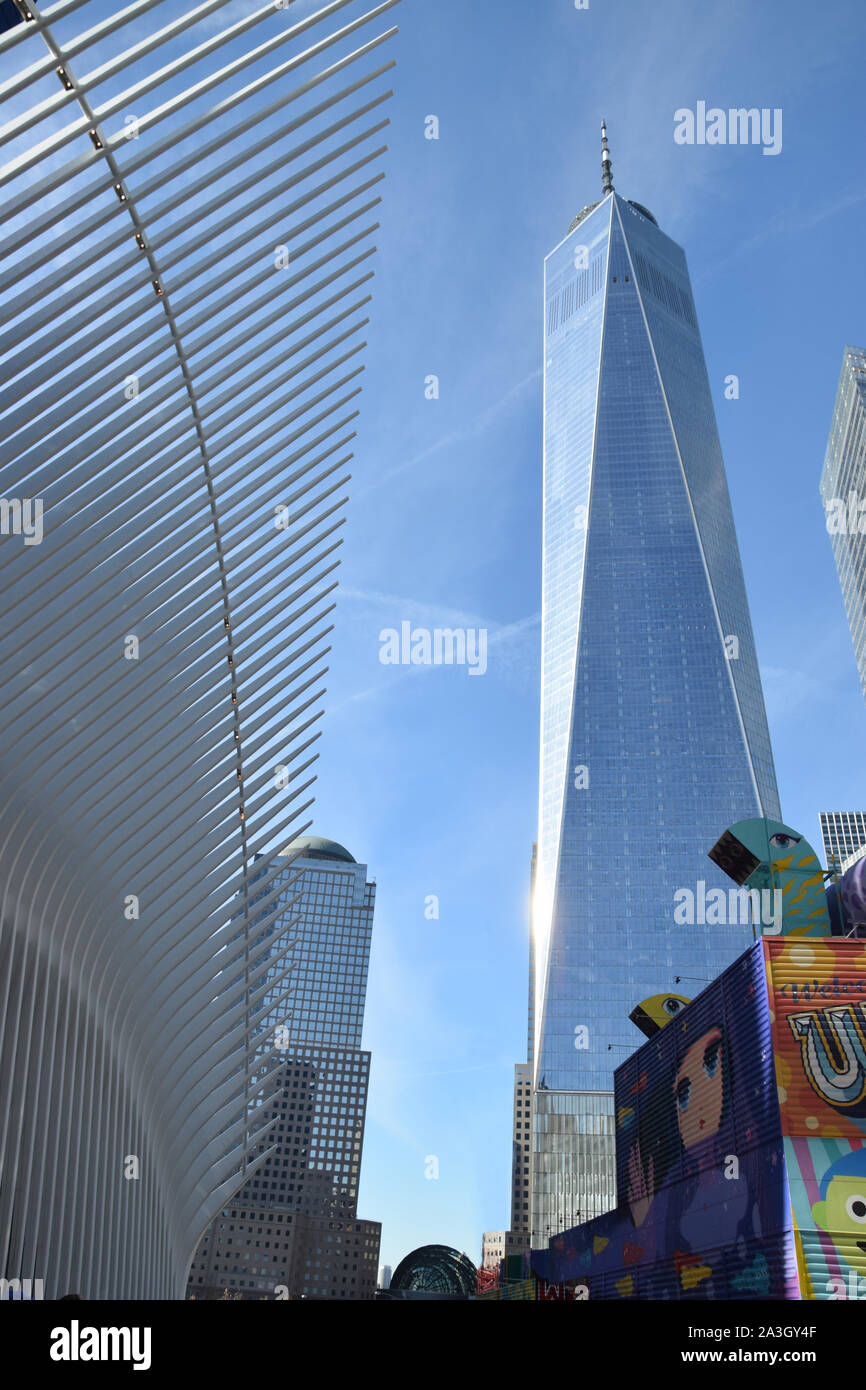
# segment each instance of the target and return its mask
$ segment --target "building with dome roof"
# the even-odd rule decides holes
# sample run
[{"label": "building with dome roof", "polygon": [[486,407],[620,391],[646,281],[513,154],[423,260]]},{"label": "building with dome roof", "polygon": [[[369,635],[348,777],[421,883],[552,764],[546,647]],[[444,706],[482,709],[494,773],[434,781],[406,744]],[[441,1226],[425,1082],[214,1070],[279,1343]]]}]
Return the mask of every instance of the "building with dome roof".
[{"label": "building with dome roof", "polygon": [[262,1164],[204,1232],[191,1262],[188,1291],[197,1298],[221,1297],[224,1288],[246,1299],[364,1300],[375,1297],[381,1225],[357,1217],[357,1201],[371,1056],[361,1048],[368,965],[376,886],[367,880],[367,870],[339,841],[303,834],[273,857],[261,856],[256,867],[264,902],[278,892],[280,908],[272,927],[276,961],[260,1009],[261,1054],[285,1067],[280,1094],[265,1110],[272,1129],[256,1150]]},{"label": "building with dome roof", "polygon": [[306,858],[331,860],[352,863],[357,863],[347,849],[335,841],[315,836],[302,836],[294,840],[282,853],[286,857],[301,854]]}]

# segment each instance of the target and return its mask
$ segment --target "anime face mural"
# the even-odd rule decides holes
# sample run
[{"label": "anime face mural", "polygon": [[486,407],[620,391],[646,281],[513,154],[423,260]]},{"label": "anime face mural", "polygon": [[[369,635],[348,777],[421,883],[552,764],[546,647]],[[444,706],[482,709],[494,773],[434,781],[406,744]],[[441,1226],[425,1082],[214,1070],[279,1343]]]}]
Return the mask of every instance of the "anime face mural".
[{"label": "anime face mural", "polygon": [[[708,1298],[736,1296],[744,1279],[762,1282],[766,1268],[754,1266],[750,1241],[754,1234],[755,1199],[747,1174],[731,1167],[726,1149],[731,1147],[730,1125],[731,1065],[724,1027],[714,1026],[702,1034],[687,1049],[674,1073],[673,1090],[684,1180],[672,1195],[668,1215],[667,1244],[672,1250],[684,1292]],[[711,1233],[713,1223],[719,1221],[722,1251],[711,1256],[703,1252],[717,1244]]]},{"label": "anime face mural", "polygon": [[689,1048],[676,1073],[674,1081],[677,1121],[683,1146],[686,1151],[699,1141],[709,1139],[716,1135],[721,1123],[725,1092],[724,1088],[725,1066],[722,1047],[723,1035],[721,1029],[713,1028]]},{"label": "anime face mural", "polygon": [[[676,1012],[615,1074],[615,1103],[618,1208],[553,1238],[547,1251],[532,1252],[536,1273],[555,1282],[586,1281],[591,1299],[775,1299],[799,1296],[771,1049],[766,1045],[769,1020],[763,942],[747,951],[697,999]],[[835,1203],[840,1193],[835,1188],[828,1199]]]},{"label": "anime face mural", "polygon": [[[638,1122],[630,1143],[626,1168],[626,1197],[633,1227],[632,1243],[624,1247],[629,1259],[650,1257],[665,1288],[676,1287],[676,1296],[702,1299],[765,1296],[770,1292],[769,1269],[757,1245],[759,1185],[756,1181],[754,1160],[731,1162],[734,1087],[730,1044],[722,1012],[712,1027],[693,1028],[691,1040],[685,1022],[666,1075],[642,1107],[645,1123]],[[744,1110],[741,1115],[745,1131],[750,1127]],[[650,1284],[642,1296],[656,1297]]]}]

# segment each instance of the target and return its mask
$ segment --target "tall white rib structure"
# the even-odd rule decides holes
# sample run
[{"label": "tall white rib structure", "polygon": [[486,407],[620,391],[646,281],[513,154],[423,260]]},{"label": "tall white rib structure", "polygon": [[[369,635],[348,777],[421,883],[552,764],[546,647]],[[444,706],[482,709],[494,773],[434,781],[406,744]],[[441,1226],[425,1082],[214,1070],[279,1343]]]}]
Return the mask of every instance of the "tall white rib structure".
[{"label": "tall white rib structure", "polygon": [[265,1156],[250,1160],[266,1130],[256,1118],[279,1080],[278,1054],[269,1051],[279,961],[292,944],[260,877],[251,890],[253,859],[306,829],[346,485],[359,394],[381,162],[393,0],[187,5],[141,0],[117,8],[92,0],[61,0],[43,10],[28,0],[0,0],[0,190],[4,310],[0,349],[0,650],[4,666],[0,740],[0,1266],[6,1279],[42,1279],[47,1298],[75,1290],[90,1298],[181,1298],[191,1255],[206,1224]]}]

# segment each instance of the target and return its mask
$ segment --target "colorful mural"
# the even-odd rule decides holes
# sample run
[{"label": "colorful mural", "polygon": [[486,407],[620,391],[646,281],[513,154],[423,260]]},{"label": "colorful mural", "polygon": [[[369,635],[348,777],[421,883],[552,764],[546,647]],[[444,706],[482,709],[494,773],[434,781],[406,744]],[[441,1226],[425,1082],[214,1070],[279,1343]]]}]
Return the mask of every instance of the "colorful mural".
[{"label": "colorful mural", "polygon": [[803,1298],[817,1299],[866,1299],[866,1003],[866,941],[826,938],[822,942],[766,941],[766,962],[776,1077]]},{"label": "colorful mural", "polygon": [[533,1251],[533,1271],[551,1284],[585,1284],[592,1299],[776,1299],[797,1296],[796,1265],[772,1057],[762,942],[758,943],[619,1068],[615,1077],[618,1206],[616,1210],[553,1239],[549,1251]]},{"label": "colorful mural", "polygon": [[[866,1299],[866,940],[832,935],[822,872],[809,841],[782,823],[757,819],[733,825],[709,853],[740,887],[781,895],[780,935],[766,934],[691,1003],[661,994],[641,1003],[630,1016],[650,1038],[615,1074],[617,1209],[552,1239],[549,1250],[532,1252],[532,1267],[538,1279],[602,1299]],[[835,886],[837,928],[866,920],[866,858]]]}]

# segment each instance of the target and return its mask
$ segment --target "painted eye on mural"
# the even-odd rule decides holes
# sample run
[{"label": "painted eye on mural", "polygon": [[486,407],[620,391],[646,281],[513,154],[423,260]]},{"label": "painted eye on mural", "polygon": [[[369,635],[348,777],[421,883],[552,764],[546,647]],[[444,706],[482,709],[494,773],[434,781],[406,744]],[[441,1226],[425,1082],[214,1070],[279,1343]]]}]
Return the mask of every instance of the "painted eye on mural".
[{"label": "painted eye on mural", "polygon": [[846,1212],[851,1219],[856,1222],[866,1224],[866,1197],[858,1194],[848,1198],[846,1204]]},{"label": "painted eye on mural", "polygon": [[676,1015],[683,1007],[680,1000],[673,998],[669,998],[664,1001],[663,1006],[662,1006],[665,1012],[671,1016]]},{"label": "painted eye on mural", "polygon": [[687,1109],[690,1101],[691,1081],[687,1078],[683,1078],[678,1084],[676,1088],[676,1097],[678,1109],[683,1112]]},{"label": "painted eye on mural", "polygon": [[717,1039],[709,1044],[705,1051],[703,1060],[704,1070],[709,1078],[713,1077],[718,1069],[721,1044],[721,1040]]},{"label": "painted eye on mural", "polygon": [[794,836],[779,832],[771,836],[769,842],[773,848],[784,850],[792,847],[799,843],[801,837]]}]

